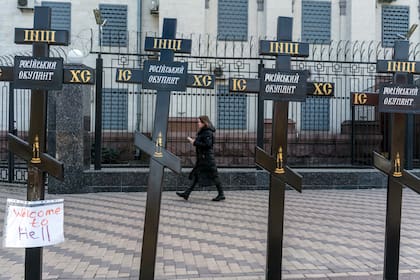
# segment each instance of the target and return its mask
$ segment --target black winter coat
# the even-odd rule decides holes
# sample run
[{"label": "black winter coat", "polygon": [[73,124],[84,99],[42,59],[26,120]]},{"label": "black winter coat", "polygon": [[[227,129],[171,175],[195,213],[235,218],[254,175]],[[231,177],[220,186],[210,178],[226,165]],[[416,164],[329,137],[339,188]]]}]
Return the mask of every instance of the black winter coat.
[{"label": "black winter coat", "polygon": [[195,140],[193,144],[196,148],[196,162],[194,167],[189,176],[190,179],[198,180],[198,184],[201,186],[220,185],[220,181],[218,175],[214,154],[213,145],[215,141],[214,136],[215,128],[203,127],[205,128],[200,129],[196,136]]}]

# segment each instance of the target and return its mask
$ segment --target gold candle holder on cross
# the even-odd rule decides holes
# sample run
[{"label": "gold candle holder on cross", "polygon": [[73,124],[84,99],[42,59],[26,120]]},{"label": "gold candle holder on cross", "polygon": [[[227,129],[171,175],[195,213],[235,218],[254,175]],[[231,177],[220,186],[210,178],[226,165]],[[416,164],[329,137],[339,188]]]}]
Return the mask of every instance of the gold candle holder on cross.
[{"label": "gold candle holder on cross", "polygon": [[278,152],[277,151],[276,162],[276,166],[275,173],[278,174],[282,174],[286,171],[284,171],[283,162],[283,157],[282,148],[280,145]]},{"label": "gold candle holder on cross", "polygon": [[156,140],[155,147],[154,157],[160,158],[163,157],[162,148],[163,145],[162,134],[160,131]]},{"label": "gold candle holder on cross", "polygon": [[39,139],[38,135],[36,135],[34,141],[32,145],[32,158],[30,162],[34,164],[37,164],[41,163],[40,154],[39,143]]},{"label": "gold candle holder on cross", "polygon": [[397,151],[396,157],[394,161],[394,171],[392,175],[394,176],[392,177],[400,177],[402,176],[401,167],[401,162],[399,153]]}]

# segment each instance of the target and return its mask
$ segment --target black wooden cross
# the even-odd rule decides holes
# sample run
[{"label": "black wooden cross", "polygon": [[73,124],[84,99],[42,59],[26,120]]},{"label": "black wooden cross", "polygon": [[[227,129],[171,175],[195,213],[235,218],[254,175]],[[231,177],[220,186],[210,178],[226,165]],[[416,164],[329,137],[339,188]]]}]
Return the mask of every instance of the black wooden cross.
[{"label": "black wooden cross", "polygon": [[[176,166],[175,172],[180,173],[180,159],[176,157],[163,157],[161,153],[165,150],[166,142],[167,125],[169,112],[170,98],[170,90],[160,89],[157,93],[155,116],[153,133],[152,138],[153,144],[142,145],[143,141],[138,142],[140,148],[149,151],[148,147],[152,146],[156,148],[157,157],[151,157],[150,166],[145,214],[144,230],[142,244],[142,250],[139,279],[142,280],[154,279],[159,222],[164,166]],[[168,42],[163,46],[154,45],[155,51],[160,50],[160,61],[171,67],[174,59],[174,50],[169,48],[169,42],[175,42],[176,28],[176,19],[164,19],[162,38],[156,40],[160,42]],[[183,79],[185,84],[187,66],[185,62],[181,79]],[[177,40],[182,45],[186,44],[186,40]],[[178,65],[175,67],[183,67]],[[135,138],[140,140],[143,138]]]},{"label": "black wooden cross", "polygon": [[[14,76],[14,84],[15,88],[25,88],[32,89],[30,114],[29,141],[28,143],[9,133],[9,148],[17,155],[28,161],[28,180],[27,199],[30,201],[39,200],[43,200],[45,195],[45,175],[46,173],[59,179],[63,180],[63,164],[52,157],[46,154],[46,122],[47,100],[47,90],[52,89],[60,89],[62,85],[62,59],[56,59],[48,58],[49,54],[49,45],[68,45],[68,31],[60,31],[50,30],[51,22],[51,9],[47,7],[36,7],[34,18],[34,29],[15,28],[15,43],[20,44],[33,44],[33,57],[15,57],[15,64],[13,72]],[[42,247],[37,248],[26,248],[25,253],[25,279],[42,279]]]},{"label": "black wooden cross", "polygon": [[140,132],[135,132],[135,145],[151,156],[146,205],[139,280],[146,280],[154,279],[161,199],[163,175],[164,167],[168,167],[175,172],[180,173],[181,169],[180,159],[165,149],[171,91],[185,91],[186,87],[209,88],[214,88],[214,76],[210,75],[192,74],[187,73],[188,63],[174,62],[174,52],[185,53],[191,53],[191,40],[185,39],[175,39],[176,31],[176,19],[164,18],[162,38],[145,37],[145,51],[151,51],[160,52],[160,61],[145,61],[144,69],[118,68],[116,75],[116,82],[143,84],[143,88],[157,90],[157,97],[153,132],[151,140]]},{"label": "black wooden cross", "polygon": [[[308,71],[294,71],[290,69],[290,56],[305,57],[309,56],[309,44],[292,42],[292,28],[293,18],[279,17],[277,24],[277,41],[260,40],[260,54],[277,56],[275,69],[262,69],[262,76],[258,79],[233,78],[229,79],[229,88],[231,92],[252,93],[258,93],[261,101],[268,100],[274,100],[272,143],[272,156],[259,147],[256,147],[256,164],[267,170],[270,174],[269,214],[268,219],[267,256],[266,279],[281,279],[284,213],[284,203],[286,183],[298,191],[302,192],[302,177],[287,166],[287,143],[288,111],[289,101],[305,101],[307,95],[332,97],[334,93],[334,83],[322,82],[307,83]],[[264,115],[260,111],[259,116]]]},{"label": "black wooden cross", "polygon": [[381,85],[379,93],[375,93],[361,92],[353,93],[352,98],[353,105],[363,105],[378,106],[378,112],[391,113],[391,134],[389,155],[389,159],[376,152],[373,153],[374,166],[383,172],[388,175],[387,196],[387,204],[385,238],[385,245],[383,279],[398,279],[399,265],[400,234],[401,218],[402,194],[402,188],[405,186],[420,194],[420,179],[403,168],[406,162],[405,153],[407,114],[420,114],[420,88],[413,85],[413,74],[420,74],[420,62],[412,61],[408,61],[409,47],[409,41],[395,41],[393,60],[378,60],[377,65],[377,72],[382,73],[393,73],[393,80],[391,84]]},{"label": "black wooden cross", "polygon": [[[276,69],[263,69],[261,77],[260,88],[261,96],[270,99],[274,99],[274,104],[272,138],[272,152],[275,156],[270,155],[260,148],[256,146],[256,164],[270,172],[270,179],[267,248],[266,280],[281,279],[282,271],[282,258],[285,190],[286,183],[290,185],[296,190],[301,192],[301,185],[302,177],[287,167],[287,143],[288,113],[289,101],[299,101],[303,100],[306,94],[306,87],[307,73],[300,71],[290,71],[290,60],[292,55],[306,55],[306,49],[310,50],[308,44],[292,43],[292,29],[293,19],[286,17],[279,17],[277,24],[277,41],[273,42],[260,41],[260,54],[274,55],[277,56],[276,63]],[[284,80],[290,80],[281,84],[273,81],[281,80],[280,76],[285,76]],[[284,48],[277,48],[280,44]],[[268,88],[271,93],[266,93]],[[270,84],[273,87],[271,92]],[[289,89],[293,90],[289,94]],[[276,92],[277,87],[279,92]]]},{"label": "black wooden cross", "polygon": [[[15,28],[15,44],[33,44],[33,57],[15,57],[14,66],[0,66],[0,81],[14,81],[14,89],[31,89],[30,125],[28,135],[29,142],[23,140],[12,134],[8,134],[9,149],[16,155],[28,162],[28,178],[27,201],[43,200],[45,196],[45,183],[46,173],[60,180],[64,180],[64,165],[46,152],[46,126],[47,96],[48,90],[60,90],[63,83],[72,84],[91,84],[95,82],[93,69],[80,65],[63,65],[63,58],[49,58],[49,45],[68,45],[69,31],[59,30],[51,30],[51,7],[35,7],[33,29],[23,28]],[[42,247],[25,249],[25,279],[42,279]]]}]

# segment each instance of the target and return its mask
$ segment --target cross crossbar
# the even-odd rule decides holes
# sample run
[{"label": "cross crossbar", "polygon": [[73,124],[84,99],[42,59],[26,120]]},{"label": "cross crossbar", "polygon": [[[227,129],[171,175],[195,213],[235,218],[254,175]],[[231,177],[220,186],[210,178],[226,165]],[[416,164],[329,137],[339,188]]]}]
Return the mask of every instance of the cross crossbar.
[{"label": "cross crossbar", "polygon": [[[136,68],[116,68],[116,82],[125,83],[138,84],[142,84],[144,79],[144,70]],[[189,74],[188,72],[187,76],[186,87],[195,88],[214,89],[214,84],[215,76],[207,74]]]},{"label": "cross crossbar", "polygon": [[[64,164],[53,157],[43,152],[39,153],[40,162],[34,165],[38,168],[46,172],[59,180],[64,180]],[[19,156],[26,161],[29,162],[33,159],[33,148],[25,141],[19,138],[14,135],[9,133],[8,135],[9,149],[13,151],[15,155]]]},{"label": "cross crossbar", "polygon": [[[259,94],[261,86],[261,79],[243,78],[229,78],[229,91],[231,92],[250,93]],[[320,97],[324,96],[327,97],[333,97],[335,92],[335,83],[329,82],[306,82],[306,96],[315,96]],[[270,100],[272,98],[267,98]]]},{"label": "cross crossbar", "polygon": [[[95,84],[95,69],[84,65],[64,64],[63,68],[63,72],[62,83],[65,84]],[[14,81],[14,67],[10,66],[0,66],[0,81],[7,81],[11,82]]]},{"label": "cross crossbar", "polygon": [[389,160],[385,157],[377,152],[373,151],[373,162],[375,167],[384,173],[393,178],[393,180],[403,185],[408,187],[419,194],[420,194],[420,178],[416,176],[408,171],[404,169],[401,170],[401,176],[397,177],[393,175],[395,171],[394,164]]},{"label": "cross crossbar", "polygon": [[[173,171],[177,173],[181,173],[181,162],[179,158],[165,149],[162,149],[158,152],[156,144],[151,141],[148,137],[141,133],[137,132],[135,134],[135,144],[137,147],[141,147],[144,152],[153,157],[158,162],[163,166],[165,166],[169,168]],[[158,156],[155,154],[158,153]]]},{"label": "cross crossbar", "polygon": [[276,173],[276,169],[278,169],[278,164],[277,159],[267,154],[264,150],[257,146],[255,150],[256,160],[255,158],[256,164],[270,172],[271,175],[276,177],[283,182],[287,183],[297,191],[302,193],[302,176],[294,171],[290,168],[288,166],[284,166],[284,173]]}]

